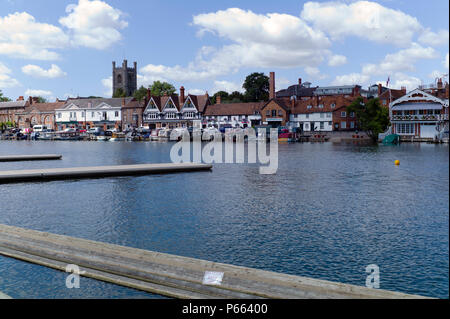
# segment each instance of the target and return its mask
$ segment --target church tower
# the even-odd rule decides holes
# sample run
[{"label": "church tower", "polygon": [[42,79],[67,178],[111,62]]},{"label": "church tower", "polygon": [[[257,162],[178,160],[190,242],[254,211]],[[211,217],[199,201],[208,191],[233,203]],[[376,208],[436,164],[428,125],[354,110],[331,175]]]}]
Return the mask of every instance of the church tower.
[{"label": "church tower", "polygon": [[137,89],[137,64],[138,63],[134,62],[134,68],[129,68],[127,64],[127,60],[123,60],[122,67],[116,67],[115,61],[112,62],[113,66],[113,95],[117,89],[121,88],[126,94],[126,96],[132,96]]}]

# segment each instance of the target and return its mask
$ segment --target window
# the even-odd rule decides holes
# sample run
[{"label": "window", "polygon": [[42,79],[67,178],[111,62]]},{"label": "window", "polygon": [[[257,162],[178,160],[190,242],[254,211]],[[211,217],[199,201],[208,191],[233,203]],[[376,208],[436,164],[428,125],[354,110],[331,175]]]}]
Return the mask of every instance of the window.
[{"label": "window", "polygon": [[307,109],[311,109],[312,107],[312,105],[307,105]]},{"label": "window", "polygon": [[331,118],[332,117],[332,113],[327,113],[326,116],[327,118]]},{"label": "window", "polygon": [[320,105],[317,107],[322,108],[325,106],[323,104],[318,104]]},{"label": "window", "polygon": [[386,99],[383,99],[382,102],[383,105],[386,105],[387,103]]},{"label": "window", "polygon": [[148,108],[151,109],[156,109],[156,106],[154,102],[153,101],[152,99],[149,103]]},{"label": "window", "polygon": [[272,117],[276,117],[276,110],[272,110],[272,114],[271,112],[272,116]]},{"label": "window", "polygon": [[353,117],[355,116],[354,112],[350,112],[349,116],[350,114],[350,117],[354,118]]},{"label": "window", "polygon": [[399,123],[401,124],[397,124],[396,131],[397,133],[404,134],[414,134],[414,123]]},{"label": "window", "polygon": [[354,128],[355,126],[353,121],[351,121],[350,124],[350,128]]},{"label": "window", "polygon": [[335,108],[336,106],[335,102],[334,104],[333,102],[330,106],[332,107],[330,108]]},{"label": "window", "polygon": [[324,128],[324,122],[320,122],[320,129],[323,130]]},{"label": "window", "polygon": [[306,114],[306,119],[309,119],[309,114]]},{"label": "window", "polygon": [[85,112],[83,112],[85,111],[81,112],[81,117],[85,117]]},{"label": "window", "polygon": [[279,110],[278,113],[279,116],[283,116],[283,111],[281,110]]},{"label": "window", "polygon": [[176,119],[177,117],[176,113],[172,112],[168,113],[166,115],[167,120],[168,119]]},{"label": "window", "polygon": [[157,119],[158,117],[157,113],[149,113],[151,114],[147,114],[147,118],[150,119]]},{"label": "window", "polygon": [[115,117],[118,117],[119,116],[119,112],[117,111],[115,111]]},{"label": "window", "polygon": [[346,123],[347,122],[343,121],[341,123],[341,129],[346,129]]},{"label": "window", "polygon": [[267,110],[266,112],[266,116],[270,116],[270,110]]},{"label": "window", "polygon": [[330,122],[329,120],[328,125],[331,126],[332,124],[331,120]]},{"label": "window", "polygon": [[325,116],[325,114],[324,113],[320,113],[320,118],[324,118]]},{"label": "window", "polygon": [[62,113],[58,113],[58,118],[60,119],[62,117]]},{"label": "window", "polygon": [[345,118],[346,116],[346,112],[344,111],[341,112],[341,117]]},{"label": "window", "polygon": [[95,116],[95,112],[91,112],[91,117],[94,118]]}]

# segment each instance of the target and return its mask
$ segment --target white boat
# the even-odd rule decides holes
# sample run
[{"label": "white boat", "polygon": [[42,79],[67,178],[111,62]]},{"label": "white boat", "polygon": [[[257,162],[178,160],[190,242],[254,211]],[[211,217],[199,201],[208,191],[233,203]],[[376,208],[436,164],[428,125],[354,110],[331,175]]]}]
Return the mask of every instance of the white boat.
[{"label": "white boat", "polygon": [[117,132],[118,133],[113,133],[110,139],[108,140],[111,141],[125,141],[126,137],[125,133]]},{"label": "white boat", "polygon": [[97,141],[109,141],[110,139],[110,137],[108,136],[103,135],[99,135],[98,137],[97,135]]},{"label": "white boat", "polygon": [[219,130],[217,128],[213,127],[209,127],[205,129],[204,130],[202,136],[202,140],[205,141],[211,141],[216,134],[221,134]]},{"label": "white boat", "polygon": [[166,128],[161,129],[158,133],[158,137],[160,141],[169,140],[170,136],[171,130]]}]

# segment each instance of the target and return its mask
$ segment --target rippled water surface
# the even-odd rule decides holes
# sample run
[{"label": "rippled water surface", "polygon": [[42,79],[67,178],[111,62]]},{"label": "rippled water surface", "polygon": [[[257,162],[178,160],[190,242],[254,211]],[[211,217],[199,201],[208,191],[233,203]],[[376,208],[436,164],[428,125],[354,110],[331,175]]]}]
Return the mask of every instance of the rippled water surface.
[{"label": "rippled water surface", "polygon": [[[215,164],[212,171],[163,175],[0,185],[0,223],[173,254],[365,286],[367,264],[377,264],[380,268],[380,286],[384,289],[443,298],[449,297],[448,275],[449,189],[449,145],[417,144],[403,144],[399,146],[361,147],[352,145],[310,144],[279,145],[279,168],[276,175],[258,175],[258,164]],[[63,154],[62,161],[0,163],[0,170],[15,169],[168,162],[171,143],[83,142],[24,142],[0,141],[0,155],[52,153]],[[82,277],[80,289],[66,289],[64,273],[0,256],[0,290],[16,298],[160,298],[153,295]],[[400,160],[401,166],[393,166],[396,159]]]}]

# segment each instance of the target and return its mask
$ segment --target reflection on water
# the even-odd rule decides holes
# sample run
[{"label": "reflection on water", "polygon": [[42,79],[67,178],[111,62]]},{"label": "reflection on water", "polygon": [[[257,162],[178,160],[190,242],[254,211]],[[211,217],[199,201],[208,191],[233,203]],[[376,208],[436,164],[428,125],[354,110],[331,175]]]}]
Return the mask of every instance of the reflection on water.
[{"label": "reflection on water", "polygon": [[[279,145],[279,167],[276,175],[258,175],[259,164],[215,164],[212,172],[185,173],[179,174],[1,185],[0,223],[185,256],[359,285],[365,285],[365,267],[371,263],[380,266],[380,287],[384,289],[444,298],[448,298],[448,275],[449,151],[447,145],[407,144],[396,146],[362,147],[327,143],[305,144]],[[0,163],[0,170],[11,169],[168,162],[171,143],[55,142],[16,142],[0,141],[0,155],[13,154],[57,153],[63,155],[63,161]],[[0,290],[14,297],[65,298],[78,297],[85,298],[156,297],[149,294],[88,279],[82,278],[80,291],[70,291],[64,287],[65,274],[38,266],[0,257]],[[401,166],[393,165],[396,159],[400,160]]]}]

